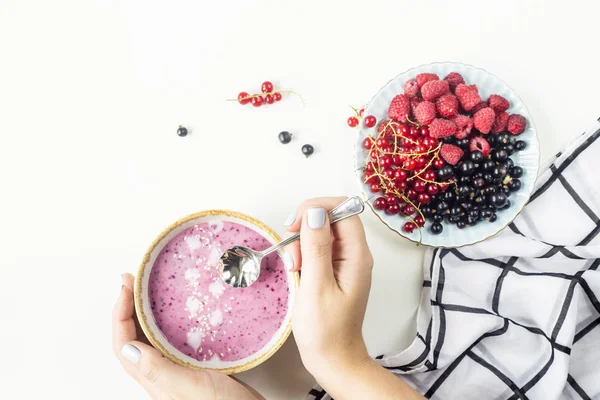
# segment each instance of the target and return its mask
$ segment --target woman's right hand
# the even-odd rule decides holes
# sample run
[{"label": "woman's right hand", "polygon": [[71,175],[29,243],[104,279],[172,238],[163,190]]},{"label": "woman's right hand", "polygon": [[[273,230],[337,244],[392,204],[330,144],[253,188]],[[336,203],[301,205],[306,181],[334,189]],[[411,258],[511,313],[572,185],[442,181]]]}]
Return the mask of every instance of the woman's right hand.
[{"label": "woman's right hand", "polygon": [[298,208],[295,219],[288,228],[290,235],[298,231],[302,232],[300,242],[291,243],[285,250],[294,260],[294,272],[302,268],[302,278],[293,313],[293,329],[303,362],[309,371],[321,382],[327,381],[332,373],[343,370],[347,371],[357,369],[371,361],[366,349],[362,334],[362,326],[370,288],[373,259],[367,244],[361,220],[356,216],[340,221],[330,226],[328,211],[341,203],[346,198],[320,198],[307,201]]}]

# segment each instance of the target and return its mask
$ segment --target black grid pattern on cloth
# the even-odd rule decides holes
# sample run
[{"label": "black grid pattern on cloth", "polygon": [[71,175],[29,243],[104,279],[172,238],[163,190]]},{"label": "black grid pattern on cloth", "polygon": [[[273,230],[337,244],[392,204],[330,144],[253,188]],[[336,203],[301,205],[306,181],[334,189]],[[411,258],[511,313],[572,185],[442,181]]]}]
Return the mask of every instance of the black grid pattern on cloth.
[{"label": "black grid pattern on cloth", "polygon": [[[497,384],[510,394],[505,399],[529,399],[528,394],[549,373],[559,353],[563,357],[568,357],[575,346],[593,332],[600,332],[600,293],[594,291],[585,275],[599,270],[600,258],[585,258],[576,247],[588,245],[600,232],[600,219],[578,193],[576,184],[568,180],[563,174],[575,160],[595,143],[600,136],[600,128],[589,133],[583,142],[566,157],[567,151],[557,154],[555,162],[549,168],[551,173],[544,182],[540,182],[530,200],[530,204],[543,196],[552,185],[562,185],[570,200],[561,198],[564,207],[579,207],[595,226],[576,246],[563,246],[540,241],[545,247],[540,254],[526,258],[530,261],[542,260],[581,260],[583,266],[575,272],[567,268],[559,272],[555,270],[535,272],[519,267],[520,257],[514,256],[501,259],[491,258],[475,259],[465,255],[462,249],[435,249],[429,267],[429,279],[424,280],[423,291],[428,294],[432,312],[426,331],[419,331],[416,337],[426,345],[421,354],[412,361],[401,365],[384,365],[389,371],[403,375],[408,382],[428,398],[432,398],[463,363],[469,363],[470,372],[475,367],[484,369],[497,378]],[[568,283],[564,295],[559,300],[560,308],[549,329],[543,329],[530,323],[503,315],[502,296],[507,280],[511,275],[533,279],[543,278]],[[444,292],[446,281],[445,261],[449,256],[462,262],[475,263],[481,268],[493,268],[497,276],[493,289],[493,295],[489,307],[480,308],[462,304],[453,304],[444,300]],[[545,343],[549,356],[534,371],[526,376],[512,376],[511,371],[493,363],[494,358],[477,351],[482,343],[487,348],[493,348],[495,339],[507,334],[511,327],[525,330]],[[439,366],[440,356],[445,348],[447,319],[452,313],[481,314],[498,319],[499,328],[483,333],[449,363],[444,366]],[[576,295],[583,295],[587,300],[594,317],[572,335],[569,342],[559,342],[559,337]],[[592,393],[587,392],[585,387],[574,372],[570,371],[565,380],[565,391],[570,387],[569,398],[575,395],[582,399],[600,399],[600,389],[596,388]],[[331,399],[321,388],[312,390],[308,399]],[[525,236],[514,221],[508,228],[516,235]],[[409,374],[425,370],[430,372],[418,374]],[[385,361],[386,357],[380,356],[376,358]],[[600,149],[596,146],[598,157],[600,157]],[[559,392],[548,396],[557,397]]]}]

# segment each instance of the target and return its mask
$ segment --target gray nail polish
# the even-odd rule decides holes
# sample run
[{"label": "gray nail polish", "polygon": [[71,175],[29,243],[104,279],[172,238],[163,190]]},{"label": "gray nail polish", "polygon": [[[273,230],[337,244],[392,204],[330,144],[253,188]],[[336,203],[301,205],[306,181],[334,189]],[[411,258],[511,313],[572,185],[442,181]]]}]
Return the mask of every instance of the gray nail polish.
[{"label": "gray nail polish", "polygon": [[325,223],[325,210],[322,208],[311,208],[307,210],[307,221],[310,228],[314,229],[323,227]]},{"label": "gray nail polish", "polygon": [[287,270],[289,271],[293,270],[294,266],[294,262],[293,258],[291,254],[287,252],[284,252],[283,255],[283,259],[284,265],[285,265]]},{"label": "gray nail polish", "polygon": [[295,209],[287,218],[284,223],[285,226],[291,226],[295,221],[297,217],[297,212]]},{"label": "gray nail polish", "polygon": [[138,364],[139,360],[140,360],[141,354],[140,350],[135,347],[134,346],[129,344],[126,344],[122,347],[121,352],[122,356],[131,362],[135,364]]}]

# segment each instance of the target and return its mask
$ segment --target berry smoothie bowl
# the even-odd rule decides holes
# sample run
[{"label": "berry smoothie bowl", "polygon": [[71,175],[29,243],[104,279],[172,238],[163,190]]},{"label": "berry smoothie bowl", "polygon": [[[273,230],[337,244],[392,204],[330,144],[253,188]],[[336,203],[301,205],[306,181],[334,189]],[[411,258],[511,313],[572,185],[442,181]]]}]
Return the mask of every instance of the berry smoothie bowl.
[{"label": "berry smoothie bowl", "polygon": [[298,273],[288,273],[280,254],[271,254],[262,262],[260,278],[248,288],[234,289],[223,282],[217,271],[217,261],[225,250],[236,245],[243,245],[256,250],[264,250],[280,240],[276,233],[259,221],[240,213],[230,211],[212,210],[190,215],[174,223],[159,235],[145,255],[137,275],[135,285],[135,301],[136,311],[141,327],[153,346],[175,363],[194,369],[213,369],[229,374],[242,372],[261,364],[280,348],[291,332],[291,312],[295,291],[299,284]]}]

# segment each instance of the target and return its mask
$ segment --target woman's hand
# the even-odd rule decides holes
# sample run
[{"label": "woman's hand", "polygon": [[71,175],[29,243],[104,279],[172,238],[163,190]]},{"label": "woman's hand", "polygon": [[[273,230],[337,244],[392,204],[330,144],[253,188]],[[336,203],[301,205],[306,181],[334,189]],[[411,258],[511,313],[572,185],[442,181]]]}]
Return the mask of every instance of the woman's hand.
[{"label": "woman's hand", "polygon": [[302,277],[293,312],[293,329],[303,362],[307,368],[332,397],[337,399],[420,400],[424,399],[408,385],[380,366],[368,356],[362,334],[362,328],[371,282],[373,259],[367,244],[361,220],[356,216],[341,221],[331,226],[327,212],[342,202],[346,198],[323,198],[306,201],[288,220],[290,234],[301,230],[300,242],[291,243],[286,249],[294,261],[294,271],[302,269]]},{"label": "woman's hand", "polygon": [[285,251],[292,256],[294,263],[294,272],[302,268],[302,276],[300,288],[296,298],[292,321],[294,334],[305,366],[322,385],[336,371],[352,371],[371,361],[366,349],[362,334],[362,328],[371,282],[373,259],[367,244],[363,227],[359,218],[355,216],[330,225],[328,211],[342,202],[346,198],[320,198],[304,202],[287,221],[289,234],[301,231],[300,242],[295,242],[286,247]]},{"label": "woman's hand", "polygon": [[192,370],[177,365],[165,358],[156,350],[147,344],[134,315],[133,285],[134,277],[126,273],[123,277],[123,286],[113,313],[113,351],[128,374],[140,383],[153,399],[198,400],[255,400],[264,398],[250,388],[219,372],[207,370]]}]

